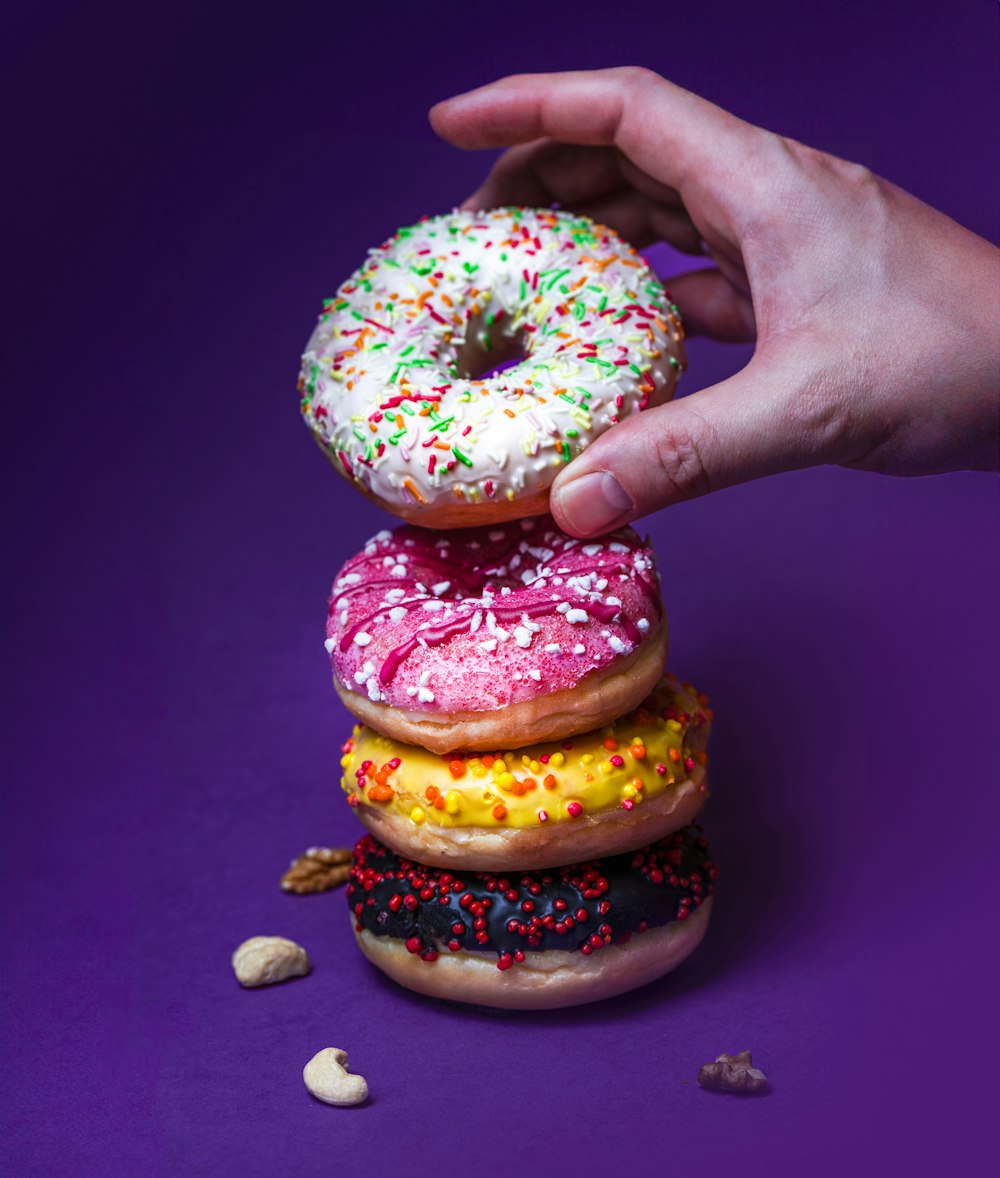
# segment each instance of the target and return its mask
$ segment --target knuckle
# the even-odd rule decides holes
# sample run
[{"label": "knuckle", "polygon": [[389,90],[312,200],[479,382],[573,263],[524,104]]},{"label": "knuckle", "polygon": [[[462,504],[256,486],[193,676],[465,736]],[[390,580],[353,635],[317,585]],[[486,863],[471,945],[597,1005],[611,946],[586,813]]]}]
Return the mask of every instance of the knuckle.
[{"label": "knuckle", "polygon": [[677,501],[700,497],[711,490],[705,458],[707,446],[706,429],[700,418],[686,417],[682,419],[674,413],[679,419],[665,424],[652,438],[652,457],[661,487],[668,501]]},{"label": "knuckle", "polygon": [[622,83],[628,85],[642,85],[660,81],[660,75],[654,71],[644,66],[630,65],[626,66],[614,67],[607,71]]},{"label": "knuckle", "polygon": [[880,196],[884,190],[884,181],[865,165],[853,162],[791,139],[773,135],[785,157],[795,169],[807,178],[826,184],[833,182],[839,187],[870,199]]},{"label": "knuckle", "polygon": [[639,66],[624,66],[611,69],[607,72],[614,80],[623,105],[638,107],[652,98],[656,91],[664,86],[664,78],[650,68]]}]

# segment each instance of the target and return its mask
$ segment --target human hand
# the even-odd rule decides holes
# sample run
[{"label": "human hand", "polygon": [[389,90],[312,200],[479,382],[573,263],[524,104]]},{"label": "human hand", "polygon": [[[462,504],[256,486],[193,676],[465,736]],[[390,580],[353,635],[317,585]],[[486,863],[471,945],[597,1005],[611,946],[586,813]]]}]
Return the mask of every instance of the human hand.
[{"label": "human hand", "polygon": [[826,463],[902,475],[996,468],[1000,386],[1000,250],[864,168],[750,125],[643,68],[510,77],[436,105],[430,115],[434,130],[462,148],[511,146],[464,208],[559,204],[609,225],[638,248],[662,239],[687,254],[707,254],[716,265],[669,281],[688,331],[730,341],[757,339],[754,356],[743,370],[722,383],[630,418],[600,437],[557,476],[550,506],[560,525],[577,537],[599,534],[666,505],[767,474]]}]

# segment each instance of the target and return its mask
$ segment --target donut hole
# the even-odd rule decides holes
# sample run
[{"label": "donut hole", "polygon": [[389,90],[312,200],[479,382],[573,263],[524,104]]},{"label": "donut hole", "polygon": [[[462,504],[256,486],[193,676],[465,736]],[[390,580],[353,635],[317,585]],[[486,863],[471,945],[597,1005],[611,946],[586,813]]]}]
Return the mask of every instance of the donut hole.
[{"label": "donut hole", "polygon": [[527,358],[529,353],[520,334],[514,334],[499,330],[496,325],[490,327],[480,318],[469,323],[465,339],[457,354],[455,362],[458,376],[463,379],[478,380],[488,379],[515,367]]},{"label": "donut hole", "polygon": [[486,380],[498,376],[520,364],[527,357],[518,350],[518,354],[511,358],[496,362],[487,367],[482,367],[477,371],[468,373],[468,379],[479,380]]}]

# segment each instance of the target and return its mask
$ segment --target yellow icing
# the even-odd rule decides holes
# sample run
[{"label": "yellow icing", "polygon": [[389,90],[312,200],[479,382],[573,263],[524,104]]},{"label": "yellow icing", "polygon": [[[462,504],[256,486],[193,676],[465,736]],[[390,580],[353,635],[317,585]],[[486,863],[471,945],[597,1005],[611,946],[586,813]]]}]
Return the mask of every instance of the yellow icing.
[{"label": "yellow icing", "polygon": [[563,742],[553,741],[512,751],[440,755],[390,738],[360,724],[343,748],[343,788],[351,804],[384,807],[415,822],[447,827],[527,827],[550,821],[565,821],[624,805],[629,809],[688,779],[697,766],[708,763],[704,748],[711,716],[705,697],[667,674],[639,708],[613,724]]}]

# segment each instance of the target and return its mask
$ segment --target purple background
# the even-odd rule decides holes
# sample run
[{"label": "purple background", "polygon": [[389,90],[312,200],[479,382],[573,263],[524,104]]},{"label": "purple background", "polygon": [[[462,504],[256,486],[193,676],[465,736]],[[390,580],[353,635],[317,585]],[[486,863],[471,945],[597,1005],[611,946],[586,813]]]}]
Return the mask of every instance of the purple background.
[{"label": "purple background", "polygon": [[[435,142],[424,113],[433,101],[511,71],[642,63],[771,128],[864,162],[986,236],[996,237],[996,5],[986,0],[768,5],[663,2],[630,19],[620,5],[420,5],[402,19],[385,6],[283,3],[268,12],[187,1],[165,5],[46,3],[8,19],[4,106],[18,122],[6,134],[8,376],[4,432],[4,1154],[10,1175],[365,1173],[598,1173],[602,1168],[759,1174],[955,1173],[991,1141],[996,1097],[996,930],[998,481],[972,473],[909,482],[823,468],[733,489],[651,518],[674,635],[670,665],[708,691],[717,710],[708,823],[724,871],[713,930],[702,951],[670,979],[617,1001],[557,1014],[495,1016],[418,999],[384,981],[355,951],[341,893],[293,899],[276,888],[286,861],[310,844],[352,842],[358,831],[338,792],[338,749],[350,726],[332,691],[322,641],[325,596],[337,566],[387,519],[331,473],[296,416],[295,365],[321,299],[395,226],[452,206],[477,184],[489,160]],[[256,933],[288,934],[310,948],[313,976],[270,991],[241,992],[228,967],[234,945]],[[326,1045],[344,1046],[374,1094],[367,1108],[337,1111],[310,1100],[299,1077],[304,1062]],[[701,1091],[693,1080],[702,1061],[749,1046],[774,1083],[769,1098],[742,1101]],[[694,342],[688,392],[741,366],[747,351]]]}]

